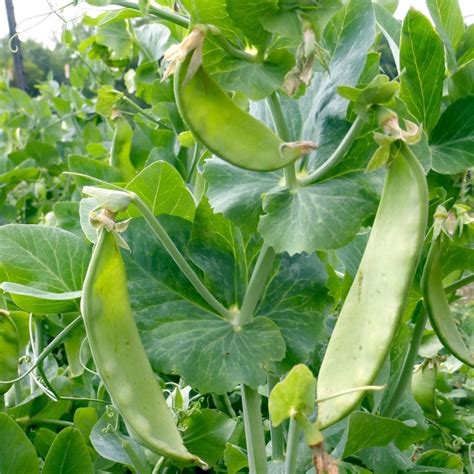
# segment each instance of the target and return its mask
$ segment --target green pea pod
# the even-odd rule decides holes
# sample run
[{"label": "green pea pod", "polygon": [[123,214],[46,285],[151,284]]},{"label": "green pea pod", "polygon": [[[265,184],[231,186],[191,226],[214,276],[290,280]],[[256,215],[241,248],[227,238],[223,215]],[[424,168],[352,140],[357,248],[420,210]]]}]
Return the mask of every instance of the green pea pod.
[{"label": "green pea pod", "polygon": [[96,367],[117,409],[123,418],[129,432],[133,436],[144,446],[157,453],[175,460],[200,463],[199,459],[187,451],[184,445],[142,344],[133,316],[129,300],[125,267],[113,234],[101,228],[97,240],[85,279],[81,304],[82,313],[91,350]]},{"label": "green pea pod", "polygon": [[[317,386],[318,398],[325,399],[337,393],[371,384],[376,377],[390,349],[391,344],[398,327],[422,248],[427,222],[428,194],[424,173],[416,158],[405,144],[400,144],[389,166],[379,207],[361,263],[337,321],[320,369]],[[318,426],[322,429],[338,421],[351,411],[364,396],[365,391],[358,391],[320,402],[318,406]]]},{"label": "green pea pod", "polygon": [[417,367],[413,374],[411,386],[412,393],[417,403],[420,405],[424,412],[433,416],[438,417],[438,412],[436,406],[435,394],[437,374],[437,366],[435,361],[429,361]]},{"label": "green pea pod", "polygon": [[175,73],[174,90],[178,109],[182,118],[195,137],[199,139],[210,151],[219,157],[241,168],[258,171],[267,171],[281,168],[289,164],[315,148],[311,142],[303,142],[285,143],[271,130],[258,120],[240,108],[231,99],[205,71],[201,65],[194,72],[190,78],[188,73],[193,52],[189,53],[183,62],[179,63]]},{"label": "green pea pod", "polygon": [[474,356],[473,352],[467,345],[458,329],[454,318],[450,310],[448,301],[443,288],[441,268],[442,248],[442,242],[440,237],[432,242],[425,265],[421,282],[424,304],[434,331],[442,344],[449,352],[461,361],[474,368]]},{"label": "green pea pod", "polygon": [[[6,311],[0,309],[0,380],[11,380],[16,378],[18,374],[19,346],[19,334],[15,324]],[[0,395],[4,394],[11,388],[12,384],[0,384]]]},{"label": "green pea pod", "polygon": [[115,128],[112,145],[110,160],[110,165],[115,167],[120,171],[127,182],[131,180],[135,176],[136,171],[130,160],[130,155],[133,133],[133,129],[125,118],[121,116],[119,116],[114,119]]}]

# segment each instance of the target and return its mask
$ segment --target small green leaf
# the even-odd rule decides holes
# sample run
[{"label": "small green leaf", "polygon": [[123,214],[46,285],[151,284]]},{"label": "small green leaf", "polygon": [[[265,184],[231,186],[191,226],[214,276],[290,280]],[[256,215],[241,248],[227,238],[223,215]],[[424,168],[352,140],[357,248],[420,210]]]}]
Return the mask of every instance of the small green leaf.
[{"label": "small green leaf", "polygon": [[133,50],[133,41],[128,29],[127,23],[124,21],[113,21],[102,24],[97,27],[96,39],[97,43],[107,46],[110,50],[112,59],[129,59]]},{"label": "small green leaf", "polygon": [[5,413],[0,413],[0,439],[2,440],[0,444],[0,472],[5,473],[23,473],[34,474],[39,473],[39,463],[34,446],[17,423],[9,416]]},{"label": "small green leaf", "polygon": [[225,445],[235,428],[236,422],[216,410],[204,409],[193,412],[190,416],[185,418],[182,423],[184,429],[183,440],[188,450],[203,460],[209,465],[214,466],[223,454]]},{"label": "small green leaf", "polygon": [[47,456],[43,467],[42,474],[77,474],[79,471],[82,474],[93,474],[94,470],[92,462],[85,444],[84,440],[80,431],[72,427],[68,427],[59,433],[52,445]]},{"label": "small green leaf", "polygon": [[467,96],[453,103],[446,109],[432,133],[430,139],[430,146],[432,153],[433,169],[439,173],[448,174],[459,173],[470,167],[474,166],[474,116],[472,112],[474,105],[474,96]]},{"label": "small green leaf", "polygon": [[316,393],[316,379],[310,370],[304,364],[300,364],[293,367],[284,380],[275,385],[269,397],[269,411],[273,426],[279,425],[288,418],[293,417],[299,414],[309,415],[314,410]]},{"label": "small green leaf", "polygon": [[[166,162],[159,161],[149,165],[127,184],[126,190],[135,192],[149,207],[155,215],[168,214],[192,221],[194,217],[195,209],[195,204],[193,198],[184,181],[176,169]],[[136,217],[140,215],[138,211],[132,206],[128,212],[131,217]]]},{"label": "small green leaf", "polygon": [[264,199],[264,210],[266,214],[260,218],[259,231],[267,245],[272,246],[278,253],[286,251],[291,255],[302,252],[311,253],[317,250],[324,250],[338,248],[348,243],[358,231],[363,220],[375,211],[377,202],[371,191],[362,186],[352,179],[346,178],[340,178],[294,190],[285,189],[274,193],[267,194]]},{"label": "small green leaf", "polygon": [[[459,473],[464,471],[464,464],[460,456],[454,453],[436,449],[424,451],[417,460],[416,464],[420,466],[429,466],[434,468],[438,468],[451,470]],[[444,472],[440,470],[434,472]]]},{"label": "small green leaf", "polygon": [[224,462],[228,472],[228,474],[235,474],[248,466],[248,462],[246,453],[239,447],[229,443],[226,443],[224,454]]},{"label": "small green leaf", "polygon": [[96,111],[100,114],[110,118],[113,110],[116,106],[123,96],[123,93],[115,90],[111,85],[105,85],[100,87],[97,93]]}]

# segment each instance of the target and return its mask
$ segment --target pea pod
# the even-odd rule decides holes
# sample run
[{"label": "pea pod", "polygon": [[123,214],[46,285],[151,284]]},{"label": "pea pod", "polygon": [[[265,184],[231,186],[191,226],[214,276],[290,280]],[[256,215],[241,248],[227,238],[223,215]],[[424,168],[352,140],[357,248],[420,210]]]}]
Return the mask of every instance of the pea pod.
[{"label": "pea pod", "polygon": [[177,66],[174,84],[174,90],[179,113],[188,127],[199,140],[213,153],[219,157],[239,167],[257,171],[267,171],[281,168],[289,164],[315,148],[313,142],[299,142],[285,143],[271,130],[261,122],[240,108],[231,99],[205,71],[201,64],[195,71],[191,71],[190,63],[194,52],[190,52]]},{"label": "pea pod", "polygon": [[[379,207],[361,263],[337,321],[320,369],[317,386],[318,398],[324,399],[340,392],[371,384],[374,380],[388,353],[402,314],[423,244],[427,220],[428,195],[425,177],[421,166],[405,144],[400,144],[389,166]],[[318,426],[324,428],[336,422],[350,412],[364,396],[364,390],[323,401],[318,404]]]},{"label": "pea pod", "polygon": [[461,361],[474,368],[474,356],[473,352],[467,345],[458,329],[454,318],[450,310],[448,301],[443,288],[441,268],[442,250],[442,243],[441,236],[432,242],[425,265],[421,282],[424,304],[434,331],[442,344],[449,352]]},{"label": "pea pod", "polygon": [[115,167],[120,171],[127,182],[131,180],[135,176],[136,171],[130,160],[130,155],[133,133],[133,129],[125,118],[121,116],[119,116],[114,119],[115,129],[113,137],[110,160],[110,165]]},{"label": "pea pod", "polygon": [[435,396],[436,392],[437,366],[435,361],[426,361],[416,368],[412,376],[411,389],[414,397],[425,413],[437,417],[438,413],[436,406],[436,400]]},{"label": "pea pod", "polygon": [[[19,347],[19,334],[15,324],[6,311],[0,309],[0,380],[11,380],[16,378],[18,373]],[[4,394],[11,388],[12,384],[0,384],[0,395]]]},{"label": "pea pod", "polygon": [[82,313],[91,350],[96,367],[117,409],[123,418],[130,434],[136,438],[142,445],[159,454],[179,461],[200,462],[198,458],[187,451],[183,443],[142,344],[133,316],[129,300],[125,267],[113,234],[101,228],[99,234],[85,279],[81,304]]}]

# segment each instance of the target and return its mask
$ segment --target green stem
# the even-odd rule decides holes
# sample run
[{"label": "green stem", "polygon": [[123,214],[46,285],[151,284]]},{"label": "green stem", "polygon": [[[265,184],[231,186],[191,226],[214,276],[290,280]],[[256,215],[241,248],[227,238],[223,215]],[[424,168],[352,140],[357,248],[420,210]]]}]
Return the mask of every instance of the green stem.
[{"label": "green stem", "polygon": [[320,179],[330,171],[334,166],[340,162],[359,134],[364,125],[364,120],[358,116],[353,123],[343,139],[328,160],[318,168],[307,176],[299,181],[301,185],[306,186],[311,184]]},{"label": "green stem", "polygon": [[[283,141],[288,142],[292,141],[291,133],[287,125],[277,93],[273,92],[267,99],[267,101],[277,133]],[[293,162],[284,168],[285,179],[287,187],[291,189],[298,187],[298,180],[296,174],[295,164]]]},{"label": "green stem", "polygon": [[268,275],[270,272],[276,255],[273,249],[265,244],[262,247],[245,294],[243,302],[235,321],[235,326],[241,326],[253,319],[254,315],[254,311],[261,296],[265,288]]},{"label": "green stem", "polygon": [[446,287],[444,287],[444,289],[445,293],[449,294],[469,284],[474,281],[474,273],[459,279]]},{"label": "green stem", "polygon": [[[149,13],[162,19],[168,21],[184,28],[189,28],[190,24],[189,19],[179,14],[172,11],[172,10],[156,6],[149,5]],[[111,3],[126,8],[134,9],[135,10],[139,10],[138,4],[129,1],[119,0],[115,0]]]},{"label": "green stem", "polygon": [[[208,27],[209,31],[217,40],[222,48],[230,55],[236,58],[249,62],[258,62],[259,58],[242,50],[237,48],[227,39],[219,28],[213,25],[205,25]],[[189,28],[191,25],[189,19],[168,9],[154,6],[149,6],[149,14],[156,16],[162,19],[173,23],[184,28]],[[119,6],[136,10],[140,10],[137,4],[132,2],[121,0],[114,0],[112,3]]]},{"label": "green stem", "polygon": [[411,382],[413,370],[427,320],[427,313],[424,309],[422,303],[419,303],[415,311],[415,325],[409,350],[407,355],[397,384],[393,392],[391,399],[382,411],[382,415],[386,417],[392,417],[405,391]]},{"label": "green stem", "polygon": [[40,418],[36,419],[32,419],[28,417],[23,417],[15,420],[20,426],[25,427],[33,425],[47,424],[56,426],[67,427],[74,426],[74,423],[67,421],[63,420],[47,419],[42,419]]},{"label": "green stem", "polygon": [[285,474],[295,474],[296,470],[297,456],[299,440],[301,436],[302,430],[300,426],[294,417],[291,416],[289,426],[288,437],[286,457],[285,466]]},{"label": "green stem", "polygon": [[213,296],[197,275],[178,249],[164,228],[163,228],[147,205],[134,193],[132,193],[133,202],[146,221],[153,232],[168,253],[186,277],[207,303],[225,320],[230,321],[233,319],[233,315]]},{"label": "green stem", "polygon": [[[283,423],[282,423],[276,427],[271,425],[270,429],[272,446],[272,460],[282,460],[285,458],[284,453],[285,443],[283,429]],[[274,386],[279,382],[279,378],[269,373],[267,377],[268,393],[270,394]]]},{"label": "green stem", "polygon": [[243,408],[243,413],[249,468],[250,474],[267,474],[267,465],[265,439],[260,408],[261,400],[257,390],[252,389],[245,385],[241,385],[241,392]]},{"label": "green stem", "polygon": [[124,95],[121,99],[126,103],[132,108],[138,112],[138,113],[152,121],[163,128],[170,130],[171,130],[171,128],[160,120],[154,117],[128,97]]}]

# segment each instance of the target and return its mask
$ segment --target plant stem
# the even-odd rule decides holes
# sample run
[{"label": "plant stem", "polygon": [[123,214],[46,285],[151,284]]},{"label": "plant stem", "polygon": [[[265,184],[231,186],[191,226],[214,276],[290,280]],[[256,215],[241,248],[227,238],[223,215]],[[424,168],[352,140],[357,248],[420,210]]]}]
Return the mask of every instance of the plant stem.
[{"label": "plant stem", "polygon": [[[259,62],[259,58],[236,47],[227,39],[219,28],[213,25],[206,25],[213,36],[215,36],[221,47],[230,55],[236,58],[249,62]],[[184,28],[189,28],[191,25],[188,18],[173,11],[168,9],[155,6],[149,6],[149,14],[153,15],[162,19],[173,23]],[[140,10],[136,3],[123,0],[114,0],[112,3],[118,6],[122,6],[129,9]]]},{"label": "plant stem", "polygon": [[449,285],[445,287],[444,288],[445,293],[449,294],[457,290],[458,289],[463,287],[469,284],[474,281],[474,273],[463,277]]},{"label": "plant stem", "polygon": [[265,439],[261,416],[261,411],[260,407],[261,403],[260,396],[257,391],[245,385],[241,385],[241,393],[243,408],[244,425],[245,429],[246,441],[248,455],[249,469],[250,474],[267,474],[267,465]]},{"label": "plant stem", "polygon": [[[270,429],[272,446],[272,460],[283,460],[285,456],[284,455],[284,451],[285,443],[283,429],[283,425],[282,423],[276,427],[272,425]],[[274,386],[279,382],[279,378],[269,373],[267,377],[268,393],[270,394]]]},{"label": "plant stem", "polygon": [[413,369],[421,342],[427,319],[427,313],[420,301],[415,311],[415,326],[413,332],[412,341],[401,372],[400,377],[389,402],[382,411],[382,415],[386,417],[392,417],[404,393],[411,381],[412,377]]},{"label": "plant stem", "polygon": [[364,125],[364,121],[358,116],[353,123],[343,139],[328,160],[318,168],[307,176],[299,181],[301,185],[306,186],[311,184],[320,179],[330,171],[334,166],[340,162],[359,134]]},{"label": "plant stem", "polygon": [[291,416],[289,426],[288,437],[286,457],[285,466],[285,474],[295,474],[296,470],[297,456],[299,440],[302,432],[301,428],[295,418]]},{"label": "plant stem", "polygon": [[150,114],[144,109],[137,104],[128,97],[124,95],[121,99],[126,103],[132,108],[138,112],[138,113],[152,121],[163,128],[170,130],[171,130],[169,126],[163,123],[161,120],[157,119]]},{"label": "plant stem", "polygon": [[[184,28],[188,28],[190,25],[189,19],[169,9],[150,5],[149,8],[149,13],[162,19],[168,21]],[[114,0],[112,3],[119,6],[136,10],[139,10],[139,5],[133,2],[122,0]]]},{"label": "plant stem", "polygon": [[233,315],[213,296],[183,256],[165,230],[148,207],[135,193],[131,193],[133,202],[146,221],[153,232],[168,253],[189,281],[208,304],[225,320],[230,321],[233,319]]},{"label": "plant stem", "polygon": [[254,311],[265,287],[268,275],[271,271],[272,265],[276,255],[272,247],[270,247],[264,244],[261,249],[254,269],[247,288],[240,311],[236,318],[235,323],[236,327],[241,326],[253,319],[254,315]]},{"label": "plant stem", "polygon": [[117,435],[117,438],[121,441],[122,447],[125,451],[130,459],[135,470],[137,474],[150,474],[150,469],[145,465],[144,465],[142,461],[135,451],[133,447],[129,441],[124,439]]},{"label": "plant stem", "polygon": [[32,419],[28,417],[23,417],[15,420],[19,425],[24,427],[33,425],[46,424],[60,426],[65,427],[74,426],[74,423],[67,421],[63,420],[47,419]]},{"label": "plant stem", "polygon": [[[291,133],[287,125],[277,93],[273,92],[267,99],[267,101],[277,133],[282,140],[286,142],[292,141]],[[298,187],[298,180],[296,174],[295,164],[292,163],[284,168],[285,178],[286,184],[289,189],[293,189]]]}]

